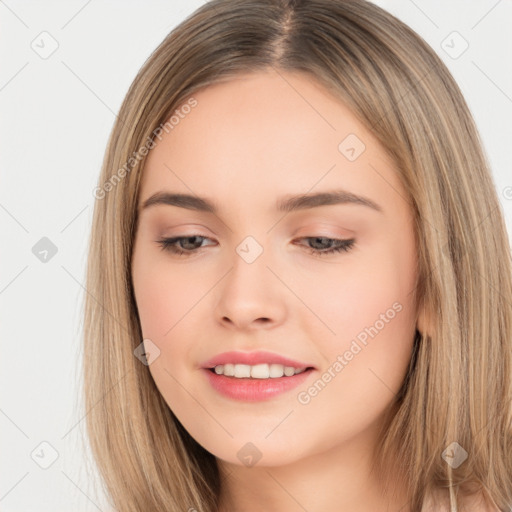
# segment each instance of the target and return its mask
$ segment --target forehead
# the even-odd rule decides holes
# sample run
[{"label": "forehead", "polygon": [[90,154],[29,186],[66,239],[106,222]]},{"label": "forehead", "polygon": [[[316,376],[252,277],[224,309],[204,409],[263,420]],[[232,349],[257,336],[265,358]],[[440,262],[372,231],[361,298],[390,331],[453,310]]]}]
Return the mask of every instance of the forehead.
[{"label": "forehead", "polygon": [[265,71],[242,75],[224,82],[211,85],[193,94],[195,107],[181,111],[178,106],[172,129],[162,135],[150,152],[145,166],[142,183],[141,200],[162,189],[217,198],[220,203],[243,196],[245,203],[265,198],[270,202],[276,196],[342,187],[356,194],[380,196],[384,193],[397,195],[401,188],[392,162],[375,138],[341,101],[333,96],[312,78],[302,73]]}]

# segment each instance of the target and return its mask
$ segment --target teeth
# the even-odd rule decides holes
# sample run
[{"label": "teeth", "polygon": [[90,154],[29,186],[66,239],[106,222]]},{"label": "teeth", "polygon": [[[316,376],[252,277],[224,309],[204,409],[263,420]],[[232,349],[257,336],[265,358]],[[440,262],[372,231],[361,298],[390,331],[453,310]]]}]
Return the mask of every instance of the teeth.
[{"label": "teeth", "polygon": [[285,376],[292,376],[295,374],[302,373],[307,368],[297,368],[286,366],[279,364],[258,364],[253,366],[242,364],[226,364],[215,366],[215,373],[221,375],[229,376],[237,378],[254,378],[258,379],[279,378]]}]

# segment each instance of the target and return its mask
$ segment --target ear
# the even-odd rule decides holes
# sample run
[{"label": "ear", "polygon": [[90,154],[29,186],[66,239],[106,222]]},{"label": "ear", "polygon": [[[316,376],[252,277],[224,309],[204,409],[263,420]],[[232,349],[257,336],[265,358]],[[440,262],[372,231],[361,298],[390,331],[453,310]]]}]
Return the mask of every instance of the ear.
[{"label": "ear", "polygon": [[416,327],[419,332],[424,336],[431,336],[433,331],[433,326],[432,317],[431,313],[429,309],[423,305],[420,308],[417,319]]}]

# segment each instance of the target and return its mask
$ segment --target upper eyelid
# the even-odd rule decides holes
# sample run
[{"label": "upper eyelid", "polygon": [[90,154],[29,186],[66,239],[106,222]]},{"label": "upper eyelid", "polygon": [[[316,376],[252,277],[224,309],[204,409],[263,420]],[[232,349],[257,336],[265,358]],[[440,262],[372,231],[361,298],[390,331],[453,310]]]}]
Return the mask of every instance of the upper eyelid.
[{"label": "upper eyelid", "polygon": [[[347,240],[351,237],[343,238],[343,235],[338,236],[334,235],[332,236],[327,234],[319,233],[315,233],[307,235],[294,236],[295,239],[299,238],[323,238],[334,239]],[[168,236],[163,236],[160,238],[171,239],[181,239],[195,237],[213,240],[213,237],[196,233],[186,233],[188,234]]]}]

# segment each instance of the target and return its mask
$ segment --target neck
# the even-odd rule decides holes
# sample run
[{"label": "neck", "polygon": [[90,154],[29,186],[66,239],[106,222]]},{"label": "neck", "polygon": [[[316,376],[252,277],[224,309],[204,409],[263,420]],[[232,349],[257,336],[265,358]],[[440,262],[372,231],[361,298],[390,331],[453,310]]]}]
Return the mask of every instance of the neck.
[{"label": "neck", "polygon": [[369,438],[375,439],[374,432],[365,432],[335,447],[329,446],[320,447],[314,454],[285,465],[271,466],[257,464],[251,468],[218,460],[219,469],[221,477],[221,491],[218,512],[257,512],[264,510],[271,512],[323,512],[327,510],[334,510],[356,512],[366,512],[399,510],[403,512],[409,512],[408,497],[404,484],[395,483],[391,489],[386,489],[383,484],[383,479],[372,471],[371,449],[369,451]]}]

